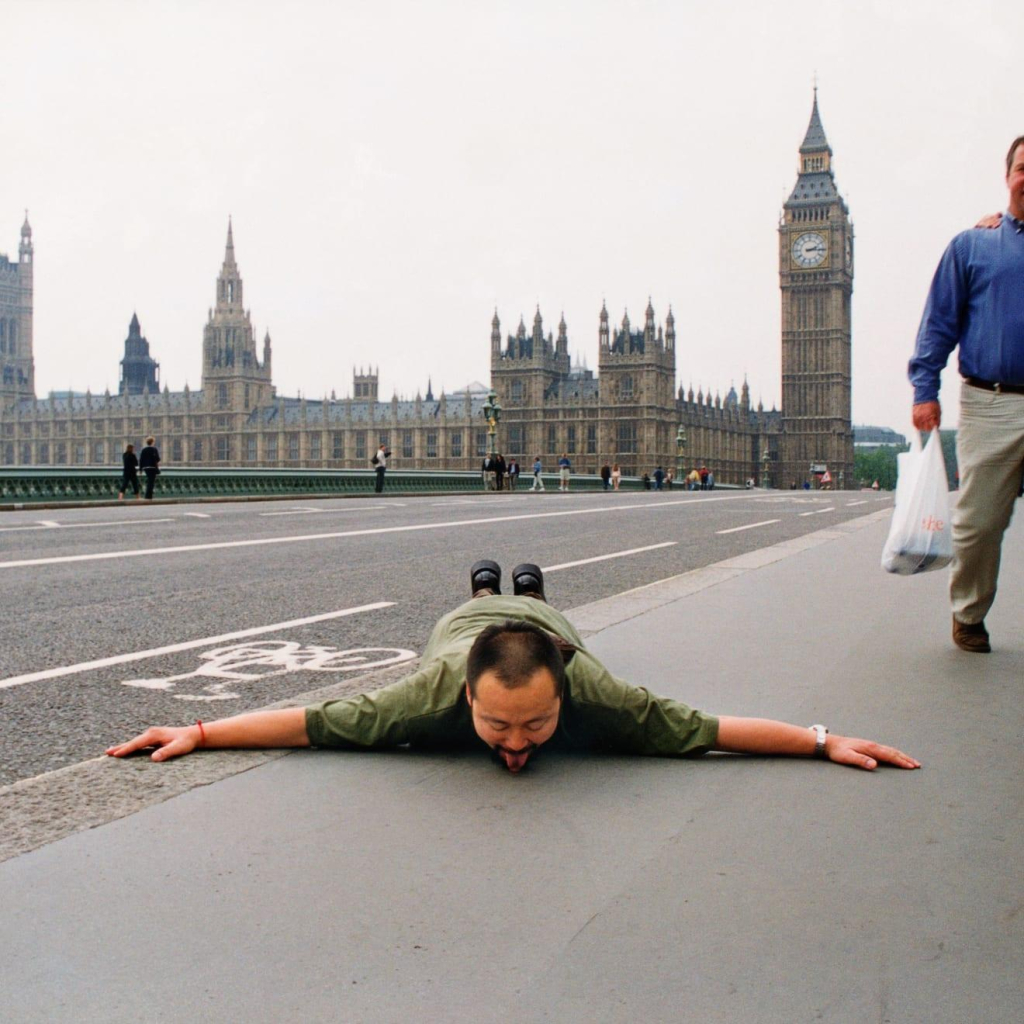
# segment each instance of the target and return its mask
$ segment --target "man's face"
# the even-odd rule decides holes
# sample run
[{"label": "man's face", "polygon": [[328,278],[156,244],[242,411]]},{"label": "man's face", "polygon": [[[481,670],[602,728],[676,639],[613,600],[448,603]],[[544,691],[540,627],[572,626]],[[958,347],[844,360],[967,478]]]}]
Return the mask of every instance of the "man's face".
[{"label": "man's face", "polygon": [[527,684],[513,689],[508,689],[490,672],[484,672],[477,681],[475,698],[467,691],[474,727],[479,737],[488,745],[511,772],[517,773],[524,767],[529,756],[553,735],[558,724],[561,701],[556,695],[556,682],[547,668],[538,668]]},{"label": "man's face", "polygon": [[1017,220],[1024,220],[1024,143],[1016,148],[1006,180],[1009,192],[1009,211]]}]

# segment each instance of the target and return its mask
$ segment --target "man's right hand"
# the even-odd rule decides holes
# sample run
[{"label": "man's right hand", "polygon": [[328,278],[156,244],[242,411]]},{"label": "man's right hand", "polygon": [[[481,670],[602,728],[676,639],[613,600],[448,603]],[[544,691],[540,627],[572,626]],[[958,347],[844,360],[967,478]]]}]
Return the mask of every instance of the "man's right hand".
[{"label": "man's right hand", "polygon": [[924,432],[939,428],[941,421],[941,407],[938,401],[913,404],[912,414],[913,426],[918,430]]},{"label": "man's right hand", "polygon": [[161,761],[191,753],[197,746],[201,735],[198,726],[177,728],[152,727],[125,743],[108,748],[105,752],[107,755],[120,758],[136,751],[151,747],[157,748],[151,755],[152,761]]}]

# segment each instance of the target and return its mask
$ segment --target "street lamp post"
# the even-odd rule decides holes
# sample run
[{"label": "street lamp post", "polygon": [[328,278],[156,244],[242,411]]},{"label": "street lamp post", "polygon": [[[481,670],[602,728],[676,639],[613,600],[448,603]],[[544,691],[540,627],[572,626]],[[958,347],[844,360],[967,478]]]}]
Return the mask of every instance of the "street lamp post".
[{"label": "street lamp post", "polygon": [[489,453],[492,464],[496,454],[496,438],[497,426],[500,421],[502,409],[498,401],[496,393],[492,387],[482,409],[483,414],[488,424],[489,446]]},{"label": "street lamp post", "polygon": [[685,486],[684,466],[685,464],[685,451],[687,442],[687,438],[684,427],[681,423],[677,429],[676,442],[677,453],[676,458],[676,479],[680,484]]},{"label": "street lamp post", "polygon": [[762,457],[762,479],[761,484],[764,489],[770,489],[769,473],[770,455],[769,449],[766,442]]}]

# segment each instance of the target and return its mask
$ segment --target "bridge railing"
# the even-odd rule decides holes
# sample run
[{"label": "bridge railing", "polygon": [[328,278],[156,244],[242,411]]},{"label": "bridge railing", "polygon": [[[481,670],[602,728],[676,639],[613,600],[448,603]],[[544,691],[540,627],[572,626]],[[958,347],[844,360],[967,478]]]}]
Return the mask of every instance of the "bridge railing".
[{"label": "bridge railing", "polygon": [[[156,481],[155,497],[172,499],[285,498],[374,494],[376,475],[373,469],[253,469],[225,467],[221,468],[172,468],[162,471]],[[117,498],[122,475],[108,466],[74,467],[36,467],[0,468],[0,504],[107,501]],[[387,494],[483,493],[489,486],[482,473],[470,471],[423,471],[387,470],[384,487]],[[601,490],[604,484],[597,475],[573,474],[570,485],[573,490]],[[622,478],[621,489],[638,490],[643,486],[638,478]],[[556,473],[542,475],[546,488],[558,490],[559,481]],[[531,473],[519,477],[518,489],[528,489],[534,480]],[[140,486],[145,486],[145,477],[139,474]]]}]

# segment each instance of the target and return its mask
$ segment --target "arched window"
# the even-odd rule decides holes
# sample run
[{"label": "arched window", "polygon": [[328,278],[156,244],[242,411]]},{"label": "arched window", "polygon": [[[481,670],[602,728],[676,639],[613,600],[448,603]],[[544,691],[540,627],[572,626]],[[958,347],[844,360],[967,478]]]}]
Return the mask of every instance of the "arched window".
[{"label": "arched window", "polygon": [[620,384],[620,397],[624,400],[631,400],[633,397],[634,386],[632,377],[628,375],[622,377]]},{"label": "arched window", "polygon": [[226,408],[228,405],[228,388],[226,384],[219,384],[217,390],[217,403],[219,408]]},{"label": "arched window", "polygon": [[516,379],[512,381],[511,388],[511,399],[513,403],[518,404],[522,402],[523,398],[523,386],[521,380]]}]

